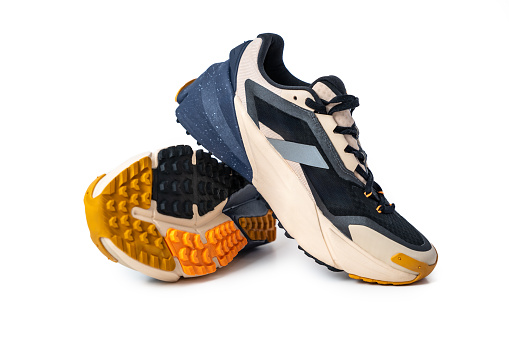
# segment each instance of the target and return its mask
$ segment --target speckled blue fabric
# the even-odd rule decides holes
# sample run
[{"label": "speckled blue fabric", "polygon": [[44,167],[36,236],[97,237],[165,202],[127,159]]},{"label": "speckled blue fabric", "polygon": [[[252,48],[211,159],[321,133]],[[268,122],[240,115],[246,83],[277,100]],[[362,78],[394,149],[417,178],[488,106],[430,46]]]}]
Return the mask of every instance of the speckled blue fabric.
[{"label": "speckled blue fabric", "polygon": [[193,137],[217,157],[243,176],[250,182],[252,181],[252,170],[243,145],[234,108],[234,93],[230,78],[229,60],[225,62],[214,64],[180,94],[178,100],[180,104],[176,111],[177,119]]}]

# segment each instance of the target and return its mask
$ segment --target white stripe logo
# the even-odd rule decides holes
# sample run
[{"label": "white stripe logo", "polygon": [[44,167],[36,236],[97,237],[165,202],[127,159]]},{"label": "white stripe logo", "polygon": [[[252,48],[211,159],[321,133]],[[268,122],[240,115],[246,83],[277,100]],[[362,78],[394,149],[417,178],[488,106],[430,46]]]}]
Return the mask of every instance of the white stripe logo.
[{"label": "white stripe logo", "polygon": [[311,145],[301,144],[277,139],[267,138],[273,146],[281,155],[284,159],[295,162],[315,167],[327,169],[329,168],[327,164],[316,147]]}]

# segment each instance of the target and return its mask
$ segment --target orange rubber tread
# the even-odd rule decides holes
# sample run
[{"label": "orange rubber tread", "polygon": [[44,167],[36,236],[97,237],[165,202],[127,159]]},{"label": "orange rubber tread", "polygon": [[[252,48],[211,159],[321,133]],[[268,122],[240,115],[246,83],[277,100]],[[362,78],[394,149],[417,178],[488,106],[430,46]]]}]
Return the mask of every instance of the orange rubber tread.
[{"label": "orange rubber tread", "polygon": [[243,217],[239,219],[239,224],[251,240],[266,240],[270,243],[276,239],[276,221],[271,210],[269,210],[267,214],[263,216],[259,217]]},{"label": "orange rubber tread", "polygon": [[225,266],[232,261],[239,251],[247,245],[247,240],[235,226],[232,220],[216,226],[205,233],[206,242],[203,243],[199,234],[169,228],[165,240],[173,255],[178,258],[184,273],[190,276],[201,275],[212,273],[216,271],[216,263],[212,260],[215,256],[221,266]]}]

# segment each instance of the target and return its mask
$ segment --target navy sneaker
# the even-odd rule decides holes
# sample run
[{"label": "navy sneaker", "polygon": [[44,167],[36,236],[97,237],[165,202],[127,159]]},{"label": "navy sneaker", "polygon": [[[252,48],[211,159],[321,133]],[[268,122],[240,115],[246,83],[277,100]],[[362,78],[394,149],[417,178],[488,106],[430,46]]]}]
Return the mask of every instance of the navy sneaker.
[{"label": "navy sneaker", "polygon": [[351,114],[360,103],[356,97],[347,93],[343,82],[335,76],[324,76],[310,83],[299,80],[288,71],[283,62],[283,40],[279,35],[263,34],[256,39],[243,43],[231,51],[229,60],[213,65],[194,81],[185,85],[177,95],[178,106],[176,113],[178,120],[196,140],[254,185],[271,207],[290,236],[298,242],[300,248],[319,263],[327,266],[332,270],[343,270],[353,278],[383,284],[409,284],[424,278],[434,269],[437,261],[437,252],[431,243],[415,228],[396,211],[394,204],[389,203],[366,163],[366,154],[359,142],[359,132]]}]

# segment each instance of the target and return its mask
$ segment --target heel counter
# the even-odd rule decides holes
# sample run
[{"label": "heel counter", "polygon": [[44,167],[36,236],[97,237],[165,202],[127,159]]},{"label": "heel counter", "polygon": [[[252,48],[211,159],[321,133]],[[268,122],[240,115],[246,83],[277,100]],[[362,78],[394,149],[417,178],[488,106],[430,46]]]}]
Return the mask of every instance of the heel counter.
[{"label": "heel counter", "polygon": [[[235,94],[231,80],[231,64],[236,62],[228,60],[211,66],[191,84],[183,89],[177,96],[178,107],[176,113],[178,120],[189,133],[200,143],[217,157],[239,173],[250,182],[252,181],[252,169],[249,163],[240,133],[234,107],[234,98]],[[234,57],[239,56],[232,51]]]}]

